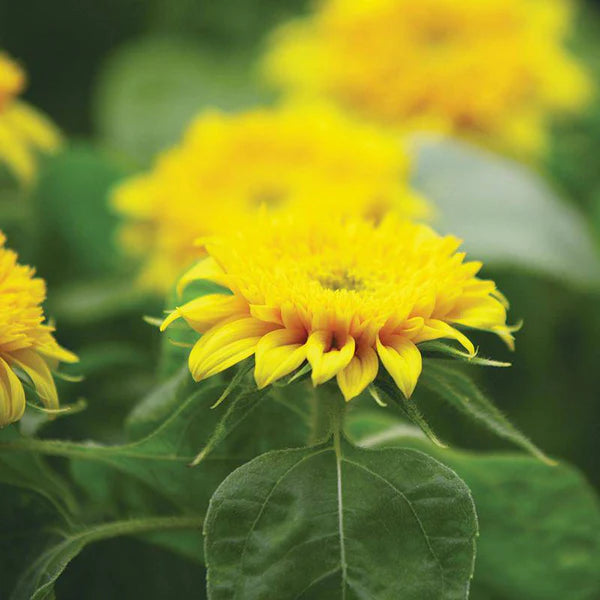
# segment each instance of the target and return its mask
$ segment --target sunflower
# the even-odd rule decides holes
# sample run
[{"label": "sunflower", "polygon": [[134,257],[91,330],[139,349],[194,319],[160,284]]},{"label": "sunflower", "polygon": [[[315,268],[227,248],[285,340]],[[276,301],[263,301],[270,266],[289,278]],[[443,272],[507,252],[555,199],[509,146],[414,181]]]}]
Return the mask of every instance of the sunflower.
[{"label": "sunflower", "polygon": [[374,121],[403,129],[427,129],[460,135],[518,154],[538,154],[545,145],[546,123],[551,116],[581,108],[590,95],[590,78],[565,47],[573,19],[568,0],[370,0],[324,0],[312,16],[286,24],[277,31],[265,60],[266,76],[285,90],[311,97],[329,98],[345,108]]},{"label": "sunflower", "polygon": [[60,136],[57,129],[49,120],[27,104],[17,99],[24,88],[26,81],[25,74],[17,64],[9,58],[7,54],[0,51],[0,161],[5,163],[21,182],[26,184],[31,183],[34,178],[36,170],[36,164],[35,155],[36,151],[51,152],[57,149],[60,144]]},{"label": "sunflower", "polygon": [[113,204],[125,220],[121,237],[126,250],[143,258],[141,281],[143,285],[163,291],[203,253],[194,242],[199,237],[237,226],[236,222],[263,206],[272,211],[317,211],[325,218],[330,214],[357,214],[377,220],[388,210],[395,210],[406,216],[417,217],[427,215],[427,205],[408,185],[410,159],[395,136],[347,118],[332,108],[322,105],[293,104],[273,109],[261,108],[235,114],[225,114],[213,111],[204,112],[193,122],[180,144],[160,156],[152,171],[125,181],[115,189]]},{"label": "sunflower", "polygon": [[35,278],[33,268],[18,264],[16,253],[6,248],[4,235],[0,232],[0,427],[19,420],[24,413],[26,402],[23,380],[32,385],[43,404],[50,409],[57,409],[59,402],[56,388],[51,371],[61,362],[77,362],[76,356],[58,345],[53,336],[54,328],[44,322],[44,317],[41,305],[45,298],[45,284],[43,279]]},{"label": "sunflower", "polygon": [[471,355],[476,351],[462,327],[493,331],[512,347],[511,329],[506,323],[506,302],[492,281],[476,278],[481,262],[465,262],[465,254],[457,251],[461,241],[451,236],[441,237],[425,225],[403,221],[390,214],[378,224],[357,218],[325,220],[262,214],[241,230],[217,235],[205,243],[208,256],[183,277],[181,287],[198,278],[223,286],[224,292],[200,296],[173,311],[162,324],[162,331],[181,316],[200,335],[189,355],[189,367],[194,380],[202,380],[255,355],[255,380],[260,389],[295,371],[308,361],[314,386],[335,378],[347,401],[358,395],[375,379],[381,362],[407,398],[412,394],[420,374],[422,363],[419,343],[444,337],[458,341]]}]

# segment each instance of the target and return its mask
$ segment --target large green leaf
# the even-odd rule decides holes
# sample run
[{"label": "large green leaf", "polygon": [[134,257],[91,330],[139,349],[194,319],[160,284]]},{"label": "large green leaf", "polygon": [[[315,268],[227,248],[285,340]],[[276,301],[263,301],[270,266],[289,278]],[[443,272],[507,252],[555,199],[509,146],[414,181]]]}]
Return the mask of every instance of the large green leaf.
[{"label": "large green leaf", "polygon": [[563,202],[537,174],[515,162],[461,142],[437,139],[418,139],[416,169],[413,183],[439,210],[439,219],[435,225],[441,231],[454,234],[464,239],[467,251],[474,257],[492,265],[505,266],[516,266],[543,273],[562,281],[586,287],[600,288],[600,252],[583,218],[575,209]]},{"label": "large green leaf", "polygon": [[110,58],[101,75],[97,91],[96,120],[101,138],[111,147],[144,161],[151,159],[156,153],[177,141],[187,123],[203,108],[209,106],[230,110],[256,104],[265,96],[257,87],[256,79],[251,77],[252,68],[246,55],[233,60],[226,55],[208,52],[196,43],[175,38],[149,37],[131,43],[120,49]]},{"label": "large green leaf", "polygon": [[463,600],[467,598],[474,557],[474,539],[478,528],[470,491],[452,471],[420,452],[402,449],[372,451],[356,448],[335,435],[332,441],[315,447],[266,453],[236,470],[223,483],[212,497],[205,527],[209,598],[213,600],[238,599],[284,600],[288,599],[325,600],[344,599]]},{"label": "large green leaf", "polygon": [[50,600],[54,598],[54,585],[56,581],[68,565],[83,549],[86,545],[97,541],[125,535],[135,535],[166,530],[193,529],[199,531],[202,525],[202,520],[195,517],[163,517],[150,519],[138,519],[109,523],[105,523],[83,529],[65,533],[52,545],[45,550],[38,558],[33,561],[23,574],[11,596],[11,600]]},{"label": "large green leaf", "polygon": [[600,596],[600,506],[593,490],[577,470],[563,463],[552,468],[530,457],[508,454],[479,455],[456,450],[443,450],[432,445],[415,428],[411,429],[391,415],[378,411],[354,415],[347,425],[349,434],[360,444],[370,448],[411,447],[425,451],[456,471],[473,492],[481,531],[477,546],[477,560],[472,595],[475,600],[594,600]]}]

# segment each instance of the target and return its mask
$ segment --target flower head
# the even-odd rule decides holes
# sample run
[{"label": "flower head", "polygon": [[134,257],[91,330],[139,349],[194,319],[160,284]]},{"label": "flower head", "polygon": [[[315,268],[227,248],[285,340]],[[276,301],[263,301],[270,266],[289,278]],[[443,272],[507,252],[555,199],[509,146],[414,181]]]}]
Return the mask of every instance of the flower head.
[{"label": "flower head", "polygon": [[407,186],[409,159],[395,136],[346,118],[333,109],[322,105],[295,105],[272,109],[258,109],[230,115],[212,111],[201,114],[189,129],[181,143],[161,156],[151,172],[124,182],[114,192],[114,205],[127,220],[122,235],[126,248],[145,257],[142,279],[146,285],[164,290],[203,253],[196,244],[196,238],[235,227],[235,223],[263,206],[273,212],[280,210],[317,213],[325,218],[332,214],[357,214],[379,218],[386,210],[394,209],[407,216],[423,215],[426,211],[425,203]]},{"label": "flower head", "polygon": [[371,0],[325,0],[314,15],[283,26],[274,37],[272,48],[266,59],[267,77],[288,90],[311,96],[326,97],[363,116],[385,124],[405,128],[423,128],[458,134],[516,152],[537,152],[543,147],[545,122],[550,115],[580,108],[589,95],[590,80],[563,45],[573,20],[567,0]]},{"label": "flower head", "polygon": [[23,415],[26,403],[24,388],[20,376],[26,376],[35,389],[40,399],[47,408],[54,409],[58,407],[58,397],[51,370],[56,367],[59,361],[76,362],[77,356],[59,346],[53,336],[53,328],[44,322],[44,317],[41,305],[45,298],[45,284],[43,279],[35,278],[33,268],[17,264],[17,255],[12,251],[4,247],[5,238],[0,232],[0,427],[19,420]]},{"label": "flower head", "polygon": [[202,296],[174,310],[163,323],[163,330],[180,317],[202,335],[191,351],[188,365],[195,380],[205,379],[255,354],[255,380],[260,389],[299,368],[306,360],[310,365],[315,386],[335,377],[347,401],[359,394],[375,379],[381,362],[407,397],[412,394],[422,369],[418,343],[443,337],[456,340],[474,355],[473,343],[458,328],[465,327],[493,331],[512,345],[511,329],[506,325],[506,303],[493,282],[475,277],[482,264],[464,261],[465,255],[456,251],[461,241],[451,236],[441,237],[426,226],[387,217],[377,225],[361,219],[322,221],[265,215],[242,231],[219,235],[207,243],[208,256],[183,278],[182,286],[195,278],[213,281],[230,291]]},{"label": "flower head", "polygon": [[60,138],[58,131],[50,121],[28,105],[17,99],[25,86],[26,80],[25,75],[18,65],[0,50],[0,161],[4,162],[13,173],[24,183],[29,183],[33,180],[35,173],[35,151],[52,152],[59,146]]}]

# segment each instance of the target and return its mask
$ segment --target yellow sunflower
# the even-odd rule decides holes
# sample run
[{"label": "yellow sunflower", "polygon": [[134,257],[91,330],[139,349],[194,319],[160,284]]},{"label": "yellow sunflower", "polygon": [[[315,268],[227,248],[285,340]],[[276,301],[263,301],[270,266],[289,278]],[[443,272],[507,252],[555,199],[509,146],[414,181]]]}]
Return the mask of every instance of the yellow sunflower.
[{"label": "yellow sunflower", "polygon": [[60,136],[57,129],[49,120],[27,104],[17,99],[25,86],[25,74],[16,63],[9,58],[7,54],[0,51],[0,161],[5,163],[21,182],[27,184],[31,182],[35,175],[36,166],[35,155],[36,151],[51,152],[57,149],[60,144]]},{"label": "yellow sunflower", "polygon": [[347,401],[358,395],[376,378],[380,361],[406,396],[411,396],[421,372],[421,355],[417,344],[444,337],[457,340],[472,355],[475,347],[460,328],[465,327],[495,332],[512,347],[512,330],[506,323],[506,302],[492,281],[476,278],[480,262],[465,262],[465,254],[457,251],[460,241],[452,236],[441,237],[425,225],[402,221],[390,215],[377,224],[360,219],[315,220],[284,216],[261,215],[241,230],[218,235],[206,243],[207,256],[182,279],[182,286],[195,279],[211,280],[230,291],[201,296],[176,309],[163,321],[162,330],[181,317],[201,336],[189,354],[189,368],[195,380],[205,379],[255,354],[255,380],[260,389],[298,369],[307,360],[311,367],[313,384],[319,385],[334,377]]},{"label": "yellow sunflower", "polygon": [[267,77],[286,90],[312,97],[326,97],[367,118],[404,129],[419,128],[458,134],[517,153],[538,153],[544,146],[546,121],[552,115],[581,108],[589,96],[591,84],[587,75],[564,45],[573,21],[570,1],[563,0],[323,0],[312,16],[286,25],[276,32],[265,66]]},{"label": "yellow sunflower", "polygon": [[22,376],[32,384],[42,402],[47,408],[54,409],[58,408],[58,396],[51,371],[61,362],[77,362],[76,356],[58,345],[53,336],[54,328],[44,322],[44,317],[41,305],[45,298],[45,284],[43,280],[35,277],[32,268],[18,264],[16,253],[4,247],[5,236],[0,231],[0,427],[19,420],[24,413],[26,402]]},{"label": "yellow sunflower", "polygon": [[142,284],[164,292],[178,276],[203,253],[194,242],[200,236],[236,227],[235,222],[265,206],[271,211],[319,212],[325,220],[331,214],[361,215],[378,219],[388,210],[395,210],[406,216],[425,216],[427,205],[407,184],[410,162],[406,152],[395,136],[347,118],[332,108],[321,105],[289,105],[274,109],[260,108],[236,114],[225,114],[214,111],[203,112],[192,124],[180,144],[161,155],[151,172],[125,181],[114,191],[113,204],[125,220],[121,236],[125,249],[143,258]]}]

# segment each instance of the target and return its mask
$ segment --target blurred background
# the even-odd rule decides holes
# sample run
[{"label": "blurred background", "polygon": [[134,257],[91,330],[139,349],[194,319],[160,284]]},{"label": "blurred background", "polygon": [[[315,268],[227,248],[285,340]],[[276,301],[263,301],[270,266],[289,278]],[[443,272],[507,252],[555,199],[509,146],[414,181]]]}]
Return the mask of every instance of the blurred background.
[{"label": "blurred background", "polygon": [[[233,109],[271,101],[275,97],[256,77],[256,60],[264,49],[265,37],[274,25],[309,9],[306,0],[226,0],[219,2],[183,0],[0,0],[0,46],[25,66],[29,82],[24,98],[50,116],[70,140],[59,155],[44,159],[38,183],[25,202],[13,203],[16,192],[5,177],[0,180],[0,228],[7,232],[10,245],[47,280],[50,292],[46,312],[59,322],[58,340],[81,355],[85,382],[63,386],[63,399],[87,398],[87,411],[44,428],[43,436],[121,442],[122,424],[133,404],[148,391],[160,375],[161,350],[157,331],[142,320],[142,315],[160,315],[165,299],[132,290],[129,282],[135,267],[120,254],[114,238],[118,219],[106,205],[107,192],[120,178],[149,166],[157,152],[177,140],[189,119],[205,105]],[[514,356],[486,337],[487,354],[514,363],[512,369],[479,371],[476,376],[500,408],[547,453],[572,462],[600,489],[600,285],[581,285],[529,268],[509,266],[485,268],[511,302],[511,320],[524,319]],[[551,150],[535,168],[557,193],[581,213],[598,249],[600,236],[600,104],[595,100],[583,113],[563,120],[553,128]],[[600,83],[600,0],[581,3],[572,49]],[[427,414],[442,436],[465,448],[500,448],[499,442],[428,398]],[[142,553],[141,543],[100,544],[93,560],[118,553]],[[91,555],[82,554],[83,569],[72,569],[58,586],[69,590],[69,578],[98,577],[85,567]],[[186,573],[178,577],[185,594]]]}]

